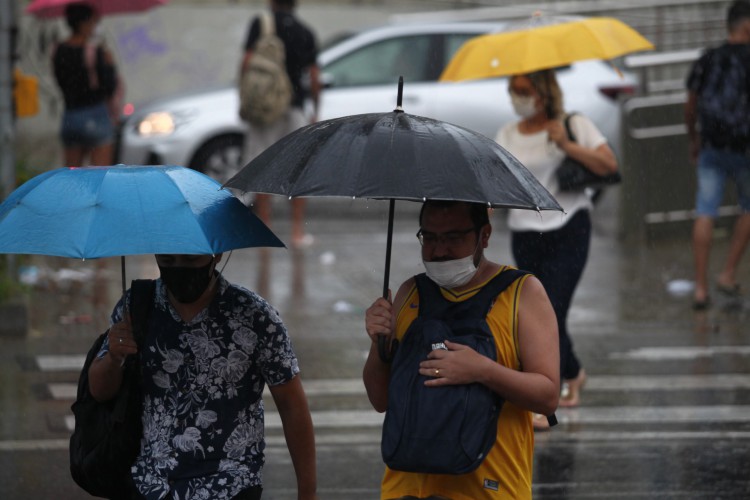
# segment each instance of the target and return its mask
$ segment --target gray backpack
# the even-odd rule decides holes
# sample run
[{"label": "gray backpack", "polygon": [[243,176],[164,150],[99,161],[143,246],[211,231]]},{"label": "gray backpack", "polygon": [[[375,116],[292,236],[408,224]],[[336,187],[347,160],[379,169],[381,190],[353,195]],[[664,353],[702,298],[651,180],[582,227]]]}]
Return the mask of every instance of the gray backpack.
[{"label": "gray backpack", "polygon": [[289,109],[292,97],[292,85],[286,70],[285,59],[285,49],[284,42],[275,34],[275,20],[270,12],[260,16],[261,34],[255,46],[250,62],[240,78],[239,90],[240,102],[239,114],[242,119],[254,125],[267,126],[278,120]]}]

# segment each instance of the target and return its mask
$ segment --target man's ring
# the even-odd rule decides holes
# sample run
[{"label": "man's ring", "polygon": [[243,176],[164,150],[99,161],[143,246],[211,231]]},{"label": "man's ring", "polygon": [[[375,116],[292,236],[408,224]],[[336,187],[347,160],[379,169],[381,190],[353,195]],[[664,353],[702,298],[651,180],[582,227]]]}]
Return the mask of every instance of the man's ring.
[{"label": "man's ring", "polygon": [[435,369],[435,376],[438,377],[440,372],[440,370],[439,369]]}]

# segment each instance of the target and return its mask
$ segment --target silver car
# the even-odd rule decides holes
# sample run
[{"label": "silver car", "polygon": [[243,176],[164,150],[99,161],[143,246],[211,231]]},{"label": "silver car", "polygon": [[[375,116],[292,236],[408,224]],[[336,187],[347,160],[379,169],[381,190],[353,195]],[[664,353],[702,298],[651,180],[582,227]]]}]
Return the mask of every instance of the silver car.
[{"label": "silver car", "polygon": [[[343,39],[320,52],[318,60],[324,85],[319,116],[321,120],[362,113],[390,111],[395,107],[398,77],[404,76],[403,108],[406,112],[462,125],[492,138],[503,124],[515,118],[508,95],[506,77],[455,83],[437,82],[442,70],[461,45],[472,37],[501,30],[502,23],[444,23],[395,25],[373,29]],[[172,164],[189,166],[224,181],[242,166],[241,155],[246,128],[238,114],[238,95],[235,87],[230,86],[153,102],[137,110],[124,124],[119,145],[119,162],[127,164]],[[583,113],[593,120],[616,148],[619,141],[620,111],[617,99],[620,94],[633,92],[636,82],[631,75],[623,75],[607,63],[599,61],[586,61],[558,70],[558,78],[564,94],[566,109]]]}]

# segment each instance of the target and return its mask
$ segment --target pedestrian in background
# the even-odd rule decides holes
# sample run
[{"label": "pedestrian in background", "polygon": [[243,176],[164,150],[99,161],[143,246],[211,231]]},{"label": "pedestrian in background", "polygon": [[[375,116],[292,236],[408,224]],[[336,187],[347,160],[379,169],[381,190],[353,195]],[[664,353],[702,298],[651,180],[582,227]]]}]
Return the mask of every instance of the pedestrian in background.
[{"label": "pedestrian in background", "polygon": [[[378,348],[379,336],[383,335],[403,341],[407,331],[431,301],[431,292],[422,297],[414,276],[400,286],[392,302],[380,297],[366,310],[365,325],[371,344],[363,372],[363,378],[370,402],[378,412],[389,411],[388,404],[391,398],[418,398],[416,394],[388,394],[393,389],[391,377],[427,377],[425,390],[476,383],[482,384],[505,400],[499,415],[495,441],[477,469],[461,474],[442,474],[407,472],[387,468],[382,483],[381,499],[440,499],[471,500],[485,498],[530,499],[531,492],[534,439],[531,412],[550,415],[556,410],[559,394],[559,378],[556,323],[550,302],[539,280],[528,274],[517,279],[492,299],[486,318],[497,354],[497,362],[462,343],[445,341],[445,349],[434,348],[419,365],[418,373],[405,374],[402,366],[393,367],[381,359]],[[488,247],[492,229],[485,204],[427,200],[420,213],[418,234],[427,279],[437,295],[463,309],[486,288],[494,291],[491,283],[511,268],[487,260],[483,250]],[[456,315],[464,328],[471,318]]]},{"label": "pedestrian in background", "polygon": [[[569,123],[576,141],[569,140],[563,121],[566,116],[563,105],[563,97],[553,69],[510,77],[509,90],[514,111],[521,117],[520,121],[504,125],[497,134],[496,141],[520,160],[557,200],[564,210],[563,214],[510,209],[508,222],[512,238],[512,250],[517,266],[534,274],[543,283],[557,316],[560,349],[561,389],[560,407],[578,406],[586,374],[574,351],[567,325],[568,312],[576,289],[586,264],[590,245],[592,200],[585,191],[561,191],[554,173],[566,156],[570,156],[595,173],[603,175],[618,170],[617,161],[605,138],[589,118],[579,114],[571,115]],[[541,415],[536,415],[534,421],[536,428],[548,428],[547,419]]]},{"label": "pedestrian in background", "polygon": [[315,500],[317,496],[315,446],[311,416],[300,379],[298,362],[285,327],[275,310],[258,295],[226,281],[216,267],[223,257],[219,255],[156,255],[161,277],[156,282],[153,307],[147,321],[142,346],[136,347],[127,304],[132,303],[129,290],[112,312],[112,326],[99,354],[89,368],[90,393],[97,401],[107,401],[115,397],[122,383],[122,367],[127,356],[139,355],[143,386],[143,430],[140,453],[132,467],[133,499],[215,499],[256,500],[261,498],[265,446],[263,392],[267,384],[280,415],[295,474],[298,500]]},{"label": "pedestrian in background", "polygon": [[[244,163],[249,162],[278,140],[301,127],[317,121],[320,91],[319,76],[319,69],[317,65],[317,43],[314,33],[294,15],[296,0],[270,0],[270,6],[274,23],[275,33],[284,43],[286,69],[293,91],[290,108],[275,122],[265,126],[249,123],[244,148]],[[293,198],[291,202],[292,208],[292,227],[291,236],[292,244],[297,247],[311,245],[313,237],[305,232],[304,223],[305,200],[301,198]],[[262,32],[262,18],[259,16],[254,18],[249,27],[240,74],[245,72],[253,56],[253,52]],[[271,199],[269,194],[256,194],[253,204],[256,213],[269,227],[271,216]],[[304,105],[307,96],[313,101],[313,117],[305,116]],[[309,79],[309,86],[302,85],[305,79]]]},{"label": "pedestrian in background", "polygon": [[696,217],[692,237],[695,271],[694,310],[706,309],[710,304],[708,269],[714,222],[724,195],[726,178],[731,178],[735,183],[742,212],[736,221],[725,262],[716,282],[717,291],[731,297],[738,297],[742,292],[736,280],[737,270],[750,239],[750,1],[737,0],[728,8],[727,23],[728,37],[723,45],[706,51],[693,65],[687,79],[688,97],[685,109],[685,119],[688,130],[691,160],[697,163]]},{"label": "pedestrian in background", "polygon": [[109,101],[115,95],[118,85],[117,70],[111,53],[104,47],[93,42],[94,35],[100,21],[99,13],[90,5],[85,3],[72,3],[65,8],[65,20],[71,31],[70,37],[56,46],[53,56],[53,70],[64,100],[64,109],[60,134],[64,149],[65,166],[84,166],[87,157],[90,165],[112,165],[113,159],[114,121],[118,117],[112,116]]}]

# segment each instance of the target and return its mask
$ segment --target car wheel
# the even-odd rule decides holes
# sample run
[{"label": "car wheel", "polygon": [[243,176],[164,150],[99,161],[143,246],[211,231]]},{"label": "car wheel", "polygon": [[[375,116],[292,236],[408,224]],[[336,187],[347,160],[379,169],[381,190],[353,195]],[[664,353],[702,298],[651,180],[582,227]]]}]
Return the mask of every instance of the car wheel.
[{"label": "car wheel", "polygon": [[200,147],[193,157],[188,167],[206,174],[220,182],[224,182],[239,171],[245,165],[242,163],[243,143],[243,136],[238,134],[230,134],[216,137],[210,140]]}]

